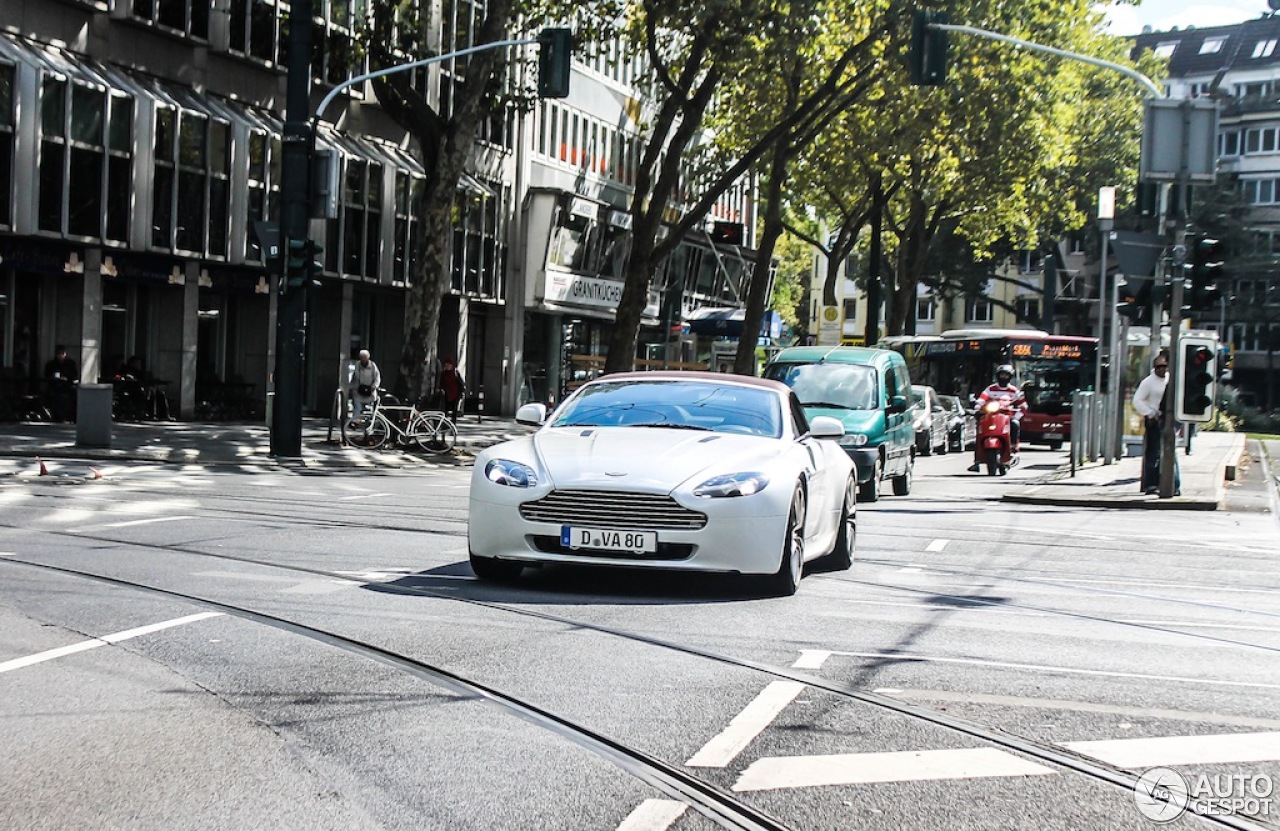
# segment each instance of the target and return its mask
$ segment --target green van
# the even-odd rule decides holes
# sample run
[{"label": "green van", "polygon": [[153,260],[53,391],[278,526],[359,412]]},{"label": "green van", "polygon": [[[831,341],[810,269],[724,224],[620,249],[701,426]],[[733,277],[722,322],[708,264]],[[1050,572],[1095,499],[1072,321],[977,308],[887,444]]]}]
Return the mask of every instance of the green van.
[{"label": "green van", "polygon": [[915,437],[913,421],[909,412],[911,385],[907,366],[902,355],[894,350],[845,346],[804,346],[782,349],[764,369],[763,377],[780,381],[792,388],[808,416],[831,416],[844,423],[845,435],[839,442],[856,463],[860,501],[873,502],[879,498],[881,480],[891,479],[895,495],[907,495],[911,490],[915,450]]}]

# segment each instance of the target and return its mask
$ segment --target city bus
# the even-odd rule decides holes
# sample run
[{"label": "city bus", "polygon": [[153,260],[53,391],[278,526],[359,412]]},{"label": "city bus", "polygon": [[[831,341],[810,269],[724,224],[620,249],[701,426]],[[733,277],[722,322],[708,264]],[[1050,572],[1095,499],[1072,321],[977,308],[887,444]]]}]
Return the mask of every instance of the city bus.
[{"label": "city bus", "polygon": [[994,381],[995,367],[1006,363],[1014,366],[1015,383],[1024,390],[1029,408],[1021,424],[1021,442],[1046,445],[1057,450],[1071,438],[1071,395],[1078,390],[1094,388],[1098,357],[1097,338],[1052,335],[1038,330],[963,329],[946,331],[939,335],[885,337],[878,345],[900,352],[907,361],[912,382],[934,387],[939,394],[958,396],[962,402],[969,402]]}]

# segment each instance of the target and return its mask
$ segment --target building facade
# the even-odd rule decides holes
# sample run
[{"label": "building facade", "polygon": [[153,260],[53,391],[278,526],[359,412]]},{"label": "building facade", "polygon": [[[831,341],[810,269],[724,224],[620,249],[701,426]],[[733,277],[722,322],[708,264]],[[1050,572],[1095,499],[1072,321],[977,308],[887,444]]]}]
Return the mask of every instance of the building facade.
[{"label": "building facade", "polygon": [[[278,275],[266,263],[255,231],[278,216],[285,91],[287,0],[8,0],[0,26],[0,355],[7,395],[42,392],[44,366],[64,344],[85,382],[112,380],[133,357],[181,417],[262,417],[271,391]],[[439,354],[456,357],[473,395],[491,411],[511,412],[526,400],[556,400],[573,376],[573,354],[600,354],[607,339],[629,241],[628,207],[642,145],[643,104],[633,89],[641,69],[608,44],[575,66],[571,96],[485,123],[456,195],[450,290],[442,309]],[[410,137],[384,113],[367,84],[344,89],[318,122],[317,145],[335,158],[330,217],[312,221],[311,236],[323,247],[324,279],[309,295],[304,408],[326,414],[356,352],[367,347],[389,376],[403,348],[406,299],[425,176]],[[663,303],[679,317],[698,305],[741,305],[737,285],[752,257],[745,238],[720,242],[688,239],[655,282],[642,339],[669,346],[670,327],[661,332]],[[315,0],[317,41],[313,62],[313,105],[350,76],[359,0]],[[484,2],[445,0],[435,7],[431,46],[443,54],[470,46]],[[713,219],[753,227],[752,191],[745,185],[724,198]],[[461,68],[448,60],[413,72],[419,89],[449,90]]]},{"label": "building facade", "polygon": [[[1134,54],[1149,50],[1169,61],[1168,78],[1162,83],[1167,97],[1176,99],[1210,97],[1219,100],[1218,178],[1236,187],[1249,210],[1246,222],[1253,238],[1254,250],[1232,252],[1227,265],[1228,278],[1219,307],[1193,316],[1194,328],[1219,331],[1222,342],[1230,345],[1233,355],[1233,384],[1252,393],[1269,410],[1280,406],[1277,392],[1280,344],[1280,50],[1280,17],[1268,13],[1259,18],[1230,26],[1143,33],[1135,38]],[[1250,268],[1233,270],[1233,264],[1247,260],[1256,265]]]}]

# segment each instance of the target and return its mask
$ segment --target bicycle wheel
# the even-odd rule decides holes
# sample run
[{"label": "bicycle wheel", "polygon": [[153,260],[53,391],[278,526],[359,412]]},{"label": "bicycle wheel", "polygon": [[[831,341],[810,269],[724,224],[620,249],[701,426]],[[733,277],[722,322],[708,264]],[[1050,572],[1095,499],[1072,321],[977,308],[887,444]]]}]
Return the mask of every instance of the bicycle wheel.
[{"label": "bicycle wheel", "polygon": [[415,425],[413,431],[413,438],[417,447],[426,452],[434,454],[441,454],[451,451],[457,442],[457,428],[446,416],[438,415],[422,417]]},{"label": "bicycle wheel", "polygon": [[343,422],[342,434],[345,441],[350,445],[370,449],[380,448],[387,441],[390,431],[384,417],[377,415],[358,420],[350,419]]}]

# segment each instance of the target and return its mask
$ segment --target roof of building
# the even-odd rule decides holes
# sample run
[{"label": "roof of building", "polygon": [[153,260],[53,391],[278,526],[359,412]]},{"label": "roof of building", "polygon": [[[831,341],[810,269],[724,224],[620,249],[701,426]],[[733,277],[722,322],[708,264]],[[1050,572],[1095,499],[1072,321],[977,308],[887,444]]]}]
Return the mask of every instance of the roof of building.
[{"label": "roof of building", "polygon": [[1267,41],[1280,41],[1280,15],[1267,14],[1259,18],[1232,25],[1201,28],[1191,27],[1179,30],[1145,32],[1135,37],[1131,56],[1135,58],[1145,51],[1155,51],[1161,44],[1176,43],[1169,59],[1168,77],[1175,78],[1212,74],[1224,71],[1257,69],[1280,65],[1280,49],[1274,44],[1267,48]]}]

